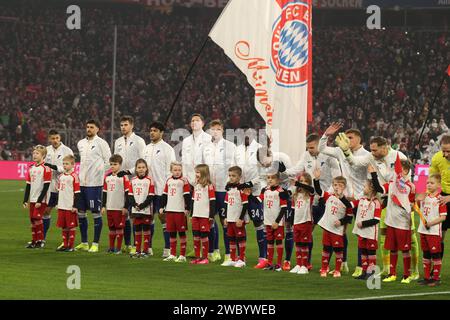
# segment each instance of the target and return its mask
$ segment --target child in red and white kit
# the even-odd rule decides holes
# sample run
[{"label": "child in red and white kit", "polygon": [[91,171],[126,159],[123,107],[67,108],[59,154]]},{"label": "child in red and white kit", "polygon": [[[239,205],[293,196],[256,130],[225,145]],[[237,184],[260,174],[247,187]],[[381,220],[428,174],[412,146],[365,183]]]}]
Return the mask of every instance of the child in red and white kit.
[{"label": "child in red and white kit", "polygon": [[151,206],[155,192],[155,187],[152,180],[148,175],[148,167],[147,162],[143,159],[138,159],[135,164],[135,170],[136,176],[130,182],[128,196],[129,202],[131,209],[131,216],[135,230],[135,241],[136,253],[129,255],[133,258],[147,258],[149,255],[149,251],[151,235],[151,225],[153,220],[153,216]]},{"label": "child in red and white kit", "polygon": [[421,246],[423,254],[424,279],[417,282],[422,285],[435,286],[440,285],[440,277],[442,262],[442,249],[441,245],[442,239],[442,222],[446,220],[447,210],[446,205],[440,203],[441,199],[440,191],[441,185],[441,176],[438,174],[433,174],[428,177],[426,189],[427,193],[426,197],[420,202],[420,207],[425,221],[421,221],[418,230],[421,240]]},{"label": "child in red and white kit", "polygon": [[64,172],[60,174],[57,180],[58,198],[57,206],[58,210],[58,215],[57,226],[62,229],[63,246],[58,247],[56,251],[74,252],[74,245],[76,230],[77,225],[78,227],[78,215],[77,215],[80,199],[80,183],[79,178],[74,171],[75,161],[75,157],[72,155],[68,155],[63,158],[63,168]]},{"label": "child in red and white kit", "polygon": [[196,184],[195,184],[192,196],[192,228],[194,240],[194,245],[195,259],[191,261],[191,264],[208,264],[209,240],[208,238],[212,222],[213,223],[215,212],[215,189],[211,181],[209,168],[208,165],[200,164],[195,167]]},{"label": "child in red and white kit", "polygon": [[[224,262],[221,266],[232,266],[241,268],[246,266],[246,260],[245,256],[246,246],[246,232],[245,227],[246,223],[245,218],[247,213],[248,201],[248,195],[239,189],[240,185],[240,181],[242,174],[242,169],[236,165],[228,169],[228,182],[226,186],[225,204],[226,203],[224,216],[226,217],[224,221],[227,228],[227,233],[230,245],[230,260]],[[239,248],[239,257],[237,257],[237,248]]]},{"label": "child in red and white kit", "polygon": [[[104,180],[102,203],[102,214],[107,214],[109,233],[109,248],[108,253],[121,254],[122,241],[123,239],[126,217],[128,213],[128,203],[129,181],[127,176],[120,177],[118,176],[123,160],[121,156],[115,154],[110,157],[109,162],[110,162],[111,174],[106,176]],[[118,244],[115,246],[116,239]]]},{"label": "child in red and white kit", "polygon": [[[172,175],[166,182],[162,196],[162,201],[159,213],[165,215],[166,223],[166,231],[169,232],[170,238],[170,255],[163,261],[186,262],[186,247],[187,215],[188,217],[191,202],[190,187],[188,180],[182,176],[182,164],[178,162],[172,162],[170,165],[170,170]],[[177,247],[177,232],[180,238],[180,254],[178,258],[176,257]]]},{"label": "child in red and white kit", "polygon": [[394,282],[397,278],[397,271],[398,251],[402,251],[404,272],[401,283],[408,284],[412,282],[411,271],[411,257],[410,253],[411,247],[411,223],[412,225],[411,216],[412,205],[415,201],[415,186],[410,180],[411,163],[407,160],[400,160],[398,154],[395,164],[395,175],[391,181],[381,186],[378,179],[374,173],[372,173],[372,180],[377,192],[388,195],[385,223],[387,225],[386,236],[385,249],[390,251],[390,273],[382,282]]},{"label": "child in red and white kit", "polygon": [[34,163],[29,167],[26,179],[26,185],[23,203],[23,207],[30,210],[29,211],[32,233],[32,241],[28,243],[27,248],[43,248],[45,245],[44,237],[43,216],[47,206],[46,201],[47,194],[52,178],[52,173],[50,168],[44,165],[44,161],[48,150],[43,145],[38,145],[33,148],[32,156]]},{"label": "child in red and white kit", "polygon": [[[367,271],[371,271],[374,266],[376,266],[376,251],[378,248],[378,236],[379,230],[378,226],[381,218],[382,205],[380,201],[376,196],[377,193],[373,184],[372,180],[367,180],[363,189],[364,196],[351,202],[353,207],[357,208],[357,210],[353,233],[358,236],[358,247],[361,252],[361,260],[362,274],[355,278],[361,280],[367,280],[370,275]],[[375,177],[376,175],[376,171],[370,164],[367,171]]]},{"label": "child in red and white kit", "polygon": [[[287,213],[287,203],[289,199],[289,193],[279,185],[280,181],[280,175],[277,171],[276,173],[268,173],[266,178],[267,180],[267,186],[262,189],[258,200],[263,203],[264,221],[266,231],[267,247],[267,261],[264,270],[282,271],[281,262],[282,264],[283,254],[284,224],[284,220]],[[276,244],[277,256],[277,264],[273,264],[275,249]],[[249,195],[250,199],[254,195]]]},{"label": "child in red and white kit", "polygon": [[294,238],[296,253],[296,266],[289,273],[304,274],[309,274],[308,267],[309,246],[312,241],[313,220],[312,211],[312,206],[314,198],[314,188],[312,185],[312,177],[307,173],[303,173],[299,177],[295,184],[293,192],[292,203],[293,214],[291,216],[291,223],[294,227]]},{"label": "child in red and white kit", "polygon": [[343,259],[344,238],[345,226],[351,222],[353,213],[351,203],[345,198],[344,193],[347,183],[346,178],[341,176],[333,178],[332,183],[333,193],[323,192],[320,186],[320,169],[314,170],[314,187],[317,194],[325,200],[325,210],[324,214],[318,223],[322,227],[323,231],[322,244],[323,242],[322,265],[320,272],[320,277],[326,277],[329,269],[329,260],[333,251],[335,254],[335,269],[333,273],[333,278],[341,277],[340,271]]}]

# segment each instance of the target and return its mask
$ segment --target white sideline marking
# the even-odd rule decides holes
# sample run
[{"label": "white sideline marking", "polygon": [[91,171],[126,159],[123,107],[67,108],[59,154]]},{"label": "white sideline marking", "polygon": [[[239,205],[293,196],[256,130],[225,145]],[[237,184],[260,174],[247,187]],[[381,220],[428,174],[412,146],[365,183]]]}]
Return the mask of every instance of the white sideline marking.
[{"label": "white sideline marking", "polygon": [[1,190],[0,193],[4,193],[17,192],[22,192],[25,190],[23,189],[16,189],[12,190]]},{"label": "white sideline marking", "polygon": [[429,292],[423,293],[403,294],[393,295],[377,296],[371,297],[355,298],[341,299],[344,300],[367,300],[386,299],[390,298],[407,297],[423,296],[432,295],[437,295],[450,294],[450,291],[444,291],[442,292]]}]

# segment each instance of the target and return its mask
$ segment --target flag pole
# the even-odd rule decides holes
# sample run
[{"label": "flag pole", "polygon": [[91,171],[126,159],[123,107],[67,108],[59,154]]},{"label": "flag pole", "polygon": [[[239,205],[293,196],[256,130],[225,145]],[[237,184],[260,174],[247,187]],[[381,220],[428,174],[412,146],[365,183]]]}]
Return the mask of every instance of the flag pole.
[{"label": "flag pole", "polygon": [[209,35],[208,35],[203,43],[203,44],[197,55],[194,60],[189,69],[181,85],[173,102],[164,123],[165,127],[166,126],[173,112],[177,102],[191,74],[197,62],[205,48],[209,40]]},{"label": "flag pole", "polygon": [[417,151],[416,144],[420,149],[420,144],[422,139],[425,128],[430,120],[431,112],[433,109],[436,101],[445,82],[445,81],[449,75],[447,72],[444,75],[440,85],[437,91],[429,108],[426,119],[422,127],[422,129],[419,136],[417,144],[415,143],[413,147],[414,147],[414,149],[413,160],[417,158],[417,154],[418,150]]}]

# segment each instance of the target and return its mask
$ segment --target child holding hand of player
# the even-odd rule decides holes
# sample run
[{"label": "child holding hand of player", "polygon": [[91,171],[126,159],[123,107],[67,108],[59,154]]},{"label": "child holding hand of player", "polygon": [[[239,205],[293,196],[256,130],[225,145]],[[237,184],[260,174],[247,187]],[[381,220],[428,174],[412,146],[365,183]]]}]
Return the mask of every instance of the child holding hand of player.
[{"label": "child holding hand of player", "polygon": [[[125,224],[126,216],[128,213],[128,203],[129,181],[128,177],[126,175],[119,178],[118,174],[120,171],[123,160],[120,155],[115,154],[110,157],[109,162],[110,162],[111,174],[106,176],[104,180],[102,203],[102,214],[107,214],[109,233],[109,248],[108,253],[121,254],[121,250]],[[117,245],[115,248],[115,242],[117,239]]]},{"label": "child holding hand of player", "polygon": [[215,212],[215,189],[211,181],[209,168],[208,165],[200,164],[195,167],[195,172],[196,184],[195,184],[192,196],[192,227],[194,242],[195,259],[191,261],[191,264],[208,264],[209,240],[208,238],[211,224],[213,223]]},{"label": "child holding hand of player", "polygon": [[[440,285],[440,274],[442,262],[442,249],[441,245],[442,239],[442,222],[445,221],[447,213],[445,203],[444,205],[440,204],[441,197],[440,193],[441,183],[441,176],[438,174],[433,174],[428,177],[426,188],[427,194],[425,197],[420,203],[420,210],[422,214],[421,221],[418,230],[421,240],[421,246],[423,253],[424,279],[417,282],[422,285],[435,286]],[[431,270],[433,271],[431,278]]]},{"label": "child holding hand of player", "polygon": [[[362,273],[355,279],[363,280],[367,280],[370,275],[367,271],[372,269],[376,264],[376,251],[378,248],[378,227],[381,217],[382,206],[380,201],[376,196],[377,193],[373,184],[372,180],[367,180],[364,186],[363,192],[364,196],[351,202],[353,207],[357,209],[356,217],[354,227],[352,232],[358,236],[358,247],[361,253],[361,261]],[[376,175],[376,171],[370,164],[368,167],[368,171],[375,179]]]},{"label": "child holding hand of player", "polygon": [[[182,164],[178,162],[172,162],[170,165],[170,170],[172,175],[166,182],[162,196],[162,201],[159,213],[165,215],[166,223],[166,229],[170,236],[170,254],[164,261],[186,262],[186,245],[187,215],[188,217],[191,201],[189,180],[182,176]],[[176,257],[177,247],[177,232],[180,238],[180,254],[178,258]]]},{"label": "child holding hand of player", "polygon": [[[147,162],[143,159],[138,159],[135,164],[135,171],[136,175],[130,182],[128,194],[129,204],[131,208],[131,216],[135,230],[135,242],[136,252],[130,255],[131,258],[147,258],[149,254],[149,249],[151,234],[151,226],[153,218],[153,214],[151,208],[152,201],[155,194],[155,187],[151,179],[148,175],[149,172]],[[142,240],[144,240],[144,243],[142,247]]]},{"label": "child holding hand of player", "polygon": [[32,234],[32,241],[28,243],[27,249],[41,248],[45,247],[44,236],[43,217],[47,204],[46,200],[47,194],[52,178],[52,173],[50,168],[44,165],[44,161],[48,150],[43,145],[38,145],[33,148],[32,156],[34,163],[29,167],[26,179],[26,185],[23,203],[23,207],[29,210]]},{"label": "child holding hand of player", "polygon": [[[248,195],[239,189],[241,176],[242,176],[242,169],[236,165],[228,169],[228,182],[226,186],[225,204],[226,204],[224,216],[225,216],[224,225],[227,226],[227,233],[230,245],[230,260],[224,261],[223,266],[233,266],[239,268],[245,267],[246,265],[245,259],[246,243],[245,216],[247,212],[248,202]],[[237,258],[237,247],[239,247],[239,258]]]},{"label": "child holding hand of player", "polygon": [[72,155],[68,155],[63,158],[63,168],[64,172],[57,178],[58,202],[57,201],[58,214],[57,227],[62,228],[62,233],[63,245],[57,248],[57,251],[74,252],[74,245],[76,230],[77,225],[78,227],[78,215],[77,215],[80,199],[80,183],[79,178],[74,171],[75,161],[75,157]]},{"label": "child holding hand of player", "polygon": [[415,200],[415,189],[414,185],[410,180],[410,175],[411,163],[407,160],[401,160],[398,155],[395,164],[395,175],[391,181],[381,186],[376,175],[372,172],[372,181],[377,192],[388,195],[385,222],[387,226],[386,234],[385,249],[390,251],[390,270],[389,275],[382,282],[394,282],[397,278],[397,274],[396,270],[398,258],[398,251],[402,251],[403,259],[404,274],[401,283],[408,284],[412,281],[411,272],[411,257],[410,253],[411,247],[411,234],[412,236],[411,226],[412,222],[411,215],[412,204]]},{"label": "child holding hand of player", "polygon": [[344,192],[346,188],[347,182],[345,177],[339,176],[333,178],[332,183],[333,193],[323,192],[320,186],[320,179],[321,173],[319,168],[314,171],[314,187],[316,192],[325,202],[325,213],[317,224],[322,227],[323,231],[322,244],[323,242],[322,265],[320,272],[320,277],[326,277],[329,267],[329,261],[333,250],[335,254],[335,269],[333,273],[333,278],[341,277],[341,267],[343,259],[344,239],[345,225],[351,222],[353,213],[351,203],[345,197]]},{"label": "child holding hand of player", "polygon": [[294,237],[296,253],[296,266],[289,273],[304,274],[308,274],[308,266],[309,246],[312,241],[313,220],[312,213],[312,206],[314,198],[314,188],[312,185],[312,177],[306,172],[299,176],[297,181],[295,183],[292,200],[293,212],[291,216],[291,223],[294,227]]}]

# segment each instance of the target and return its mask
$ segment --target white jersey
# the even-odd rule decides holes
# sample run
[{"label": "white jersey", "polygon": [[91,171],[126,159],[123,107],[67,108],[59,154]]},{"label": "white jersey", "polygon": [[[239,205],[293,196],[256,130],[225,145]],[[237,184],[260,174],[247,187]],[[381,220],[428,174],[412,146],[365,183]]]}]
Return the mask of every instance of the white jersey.
[{"label": "white jersey", "polygon": [[119,177],[116,175],[110,175],[105,177],[104,181],[103,192],[106,192],[107,196],[106,203],[106,210],[122,210],[125,206],[125,196],[127,196],[129,192],[129,180],[127,176]]},{"label": "white jersey", "polygon": [[[135,201],[136,205],[142,204],[146,200],[149,195],[151,196],[155,194],[154,185],[150,177],[140,178],[136,176],[130,181],[128,195],[133,196]],[[131,213],[138,214],[151,215],[152,211],[151,210],[151,205],[142,210],[138,210],[133,206]]]},{"label": "white jersey", "polygon": [[103,181],[106,169],[109,169],[109,159],[111,156],[111,152],[108,143],[103,139],[97,136],[90,140],[86,138],[79,141],[77,145],[80,156],[80,170],[79,174],[80,180],[80,185],[83,187],[98,187],[103,185]]},{"label": "white jersey", "polygon": [[198,136],[194,138],[195,136],[191,135],[185,138],[182,143],[182,155],[181,159],[183,167],[183,174],[188,180],[191,185],[195,185],[195,166],[204,163],[203,158],[203,151],[206,146],[211,142],[212,136],[202,130]]},{"label": "white jersey", "polygon": [[361,167],[367,168],[370,163],[373,166],[377,172],[380,184],[382,185],[390,181],[394,176],[394,171],[395,163],[398,153],[401,160],[406,160],[407,158],[402,152],[390,149],[388,153],[384,158],[379,160],[375,159],[371,153],[365,155],[359,156],[355,156],[351,154],[347,159],[352,166]]},{"label": "white jersey", "polygon": [[[44,187],[44,183],[51,183],[52,175],[52,170],[48,167],[43,165],[45,163],[39,164],[34,163],[30,167],[27,174],[26,183],[30,185],[30,192],[29,203],[36,203]],[[46,196],[42,199],[42,203],[46,203]]]},{"label": "white jersey", "polygon": [[[264,167],[258,163],[258,169],[260,180],[260,186],[263,188],[267,186],[267,176],[272,173],[272,174],[278,172],[278,168],[275,161],[283,162],[286,168],[288,169],[292,167],[290,158],[287,154],[280,152],[273,152],[272,160],[272,164],[268,167]],[[284,174],[280,174],[280,187],[287,189],[289,188],[289,177]]]},{"label": "white jersey", "polygon": [[352,205],[358,208],[352,233],[357,235],[363,238],[374,240],[378,240],[378,232],[379,228],[378,224],[368,227],[362,228],[358,228],[357,224],[360,222],[366,221],[374,219],[379,220],[381,219],[381,202],[376,198],[372,200],[366,197],[363,197],[358,200],[352,201]]},{"label": "white jersey", "polygon": [[49,192],[53,192],[54,193],[58,192],[57,180],[59,175],[64,172],[63,165],[63,158],[68,155],[73,155],[73,151],[68,147],[61,143],[59,147],[55,149],[52,145],[46,147],[47,151],[47,155],[44,162],[57,166],[58,171],[52,170],[52,180],[49,188]]},{"label": "white jersey", "polygon": [[351,208],[347,209],[340,199],[333,194],[327,192],[323,192],[323,197],[326,203],[325,206],[325,210],[324,214],[318,223],[322,228],[332,233],[343,236],[345,229],[343,225],[337,227],[333,224],[338,220],[343,218],[347,215],[352,215],[352,211]]},{"label": "white jersey", "polygon": [[[225,197],[225,202],[227,205],[227,217],[226,215],[227,222],[235,222],[240,218],[242,211],[244,205],[248,203],[248,196],[236,187],[233,187],[228,190]],[[244,220],[245,216],[241,219]]]},{"label": "white jersey", "polygon": [[210,170],[211,178],[217,192],[226,192],[225,187],[227,183],[228,179],[228,169],[234,165],[236,147],[234,143],[222,138],[217,142],[211,142],[204,147],[203,152],[203,157],[204,163],[208,165]]},{"label": "white jersey", "polygon": [[135,169],[135,164],[138,159],[144,158],[144,150],[146,146],[144,139],[137,135],[133,132],[129,137],[122,136],[115,140],[114,147],[114,154],[118,154],[123,158],[122,168],[125,170],[129,170],[134,175]]},{"label": "white jersey", "polygon": [[80,193],[80,184],[78,176],[73,172],[69,173],[63,173],[58,177],[57,188],[59,194],[58,199],[57,208],[63,210],[72,210],[75,206],[74,202],[76,193]]},{"label": "white jersey", "polygon": [[[280,186],[272,188],[268,187],[262,189],[259,199],[263,202],[264,221],[264,225],[271,225],[276,222],[276,220],[279,215],[282,208],[287,208],[287,200],[280,197],[280,193],[285,192],[285,190]],[[285,217],[283,217],[279,223],[279,226],[283,226]]]},{"label": "white jersey", "polygon": [[[440,195],[435,196],[427,195],[425,199],[420,203],[421,210],[426,221],[429,222],[434,220],[439,217],[447,215],[447,209],[446,205],[440,205],[439,202],[442,196]],[[427,230],[421,220],[418,230],[419,233],[427,235],[434,235],[442,237],[442,223],[437,224],[431,227]]]},{"label": "white jersey", "polygon": [[383,185],[384,194],[388,194],[388,198],[386,210],[385,224],[391,227],[404,230],[411,230],[412,223],[411,216],[411,205],[414,201],[415,195],[415,188],[413,184],[409,181],[401,182],[401,186],[404,191],[403,193],[408,197],[410,202],[407,208],[397,205],[393,199],[395,187],[395,181],[390,182]]},{"label": "white jersey", "polygon": [[215,190],[213,185],[208,185],[204,187],[199,184],[194,185],[194,190],[192,198],[193,202],[193,212],[192,216],[195,217],[205,218],[209,218],[210,214],[210,201],[216,200],[215,195]]},{"label": "white jersey", "polygon": [[[360,166],[352,166],[346,158],[342,150],[338,147],[331,147],[327,146],[328,137],[324,135],[320,140],[319,145],[319,150],[321,153],[334,158],[338,160],[342,173],[342,174],[347,180],[347,186],[345,192],[346,196],[355,198],[359,199],[359,198],[363,197],[364,186],[367,180],[367,168]],[[352,152],[353,156],[362,157],[369,155],[371,153],[362,147],[357,150]]]},{"label": "white jersey", "polygon": [[158,141],[160,142],[155,143],[151,143],[146,146],[144,150],[144,157],[149,167],[149,173],[155,185],[155,195],[161,196],[163,192],[166,180],[171,176],[170,170],[170,166],[171,162],[175,161],[176,159],[174,150],[169,144],[162,140]]},{"label": "white jersey", "polygon": [[313,222],[312,210],[312,206],[314,199],[314,195],[306,195],[300,192],[295,199],[293,197],[292,205],[294,212],[294,225],[301,224],[307,222]]},{"label": "white jersey", "polygon": [[166,212],[184,212],[186,208],[185,203],[184,197],[186,194],[190,194],[190,186],[188,180],[184,177],[177,178],[171,177],[167,181],[165,185],[163,194],[167,195],[167,203],[165,209]]},{"label": "white jersey", "polygon": [[314,178],[314,170],[318,167],[321,171],[320,184],[322,191],[327,191],[331,190],[332,178],[342,175],[339,165],[338,161],[334,158],[326,155],[322,153],[316,156],[312,156],[307,150],[302,156],[295,166],[287,169],[285,173],[290,177],[294,178],[303,171],[311,175],[312,178]]},{"label": "white jersey", "polygon": [[258,197],[262,188],[260,184],[260,178],[258,169],[257,150],[262,146],[254,139],[249,145],[250,146],[245,146],[245,144],[242,144],[236,147],[235,156],[235,164],[241,168],[242,172],[241,181],[242,183],[251,181],[253,183],[252,194]]}]

